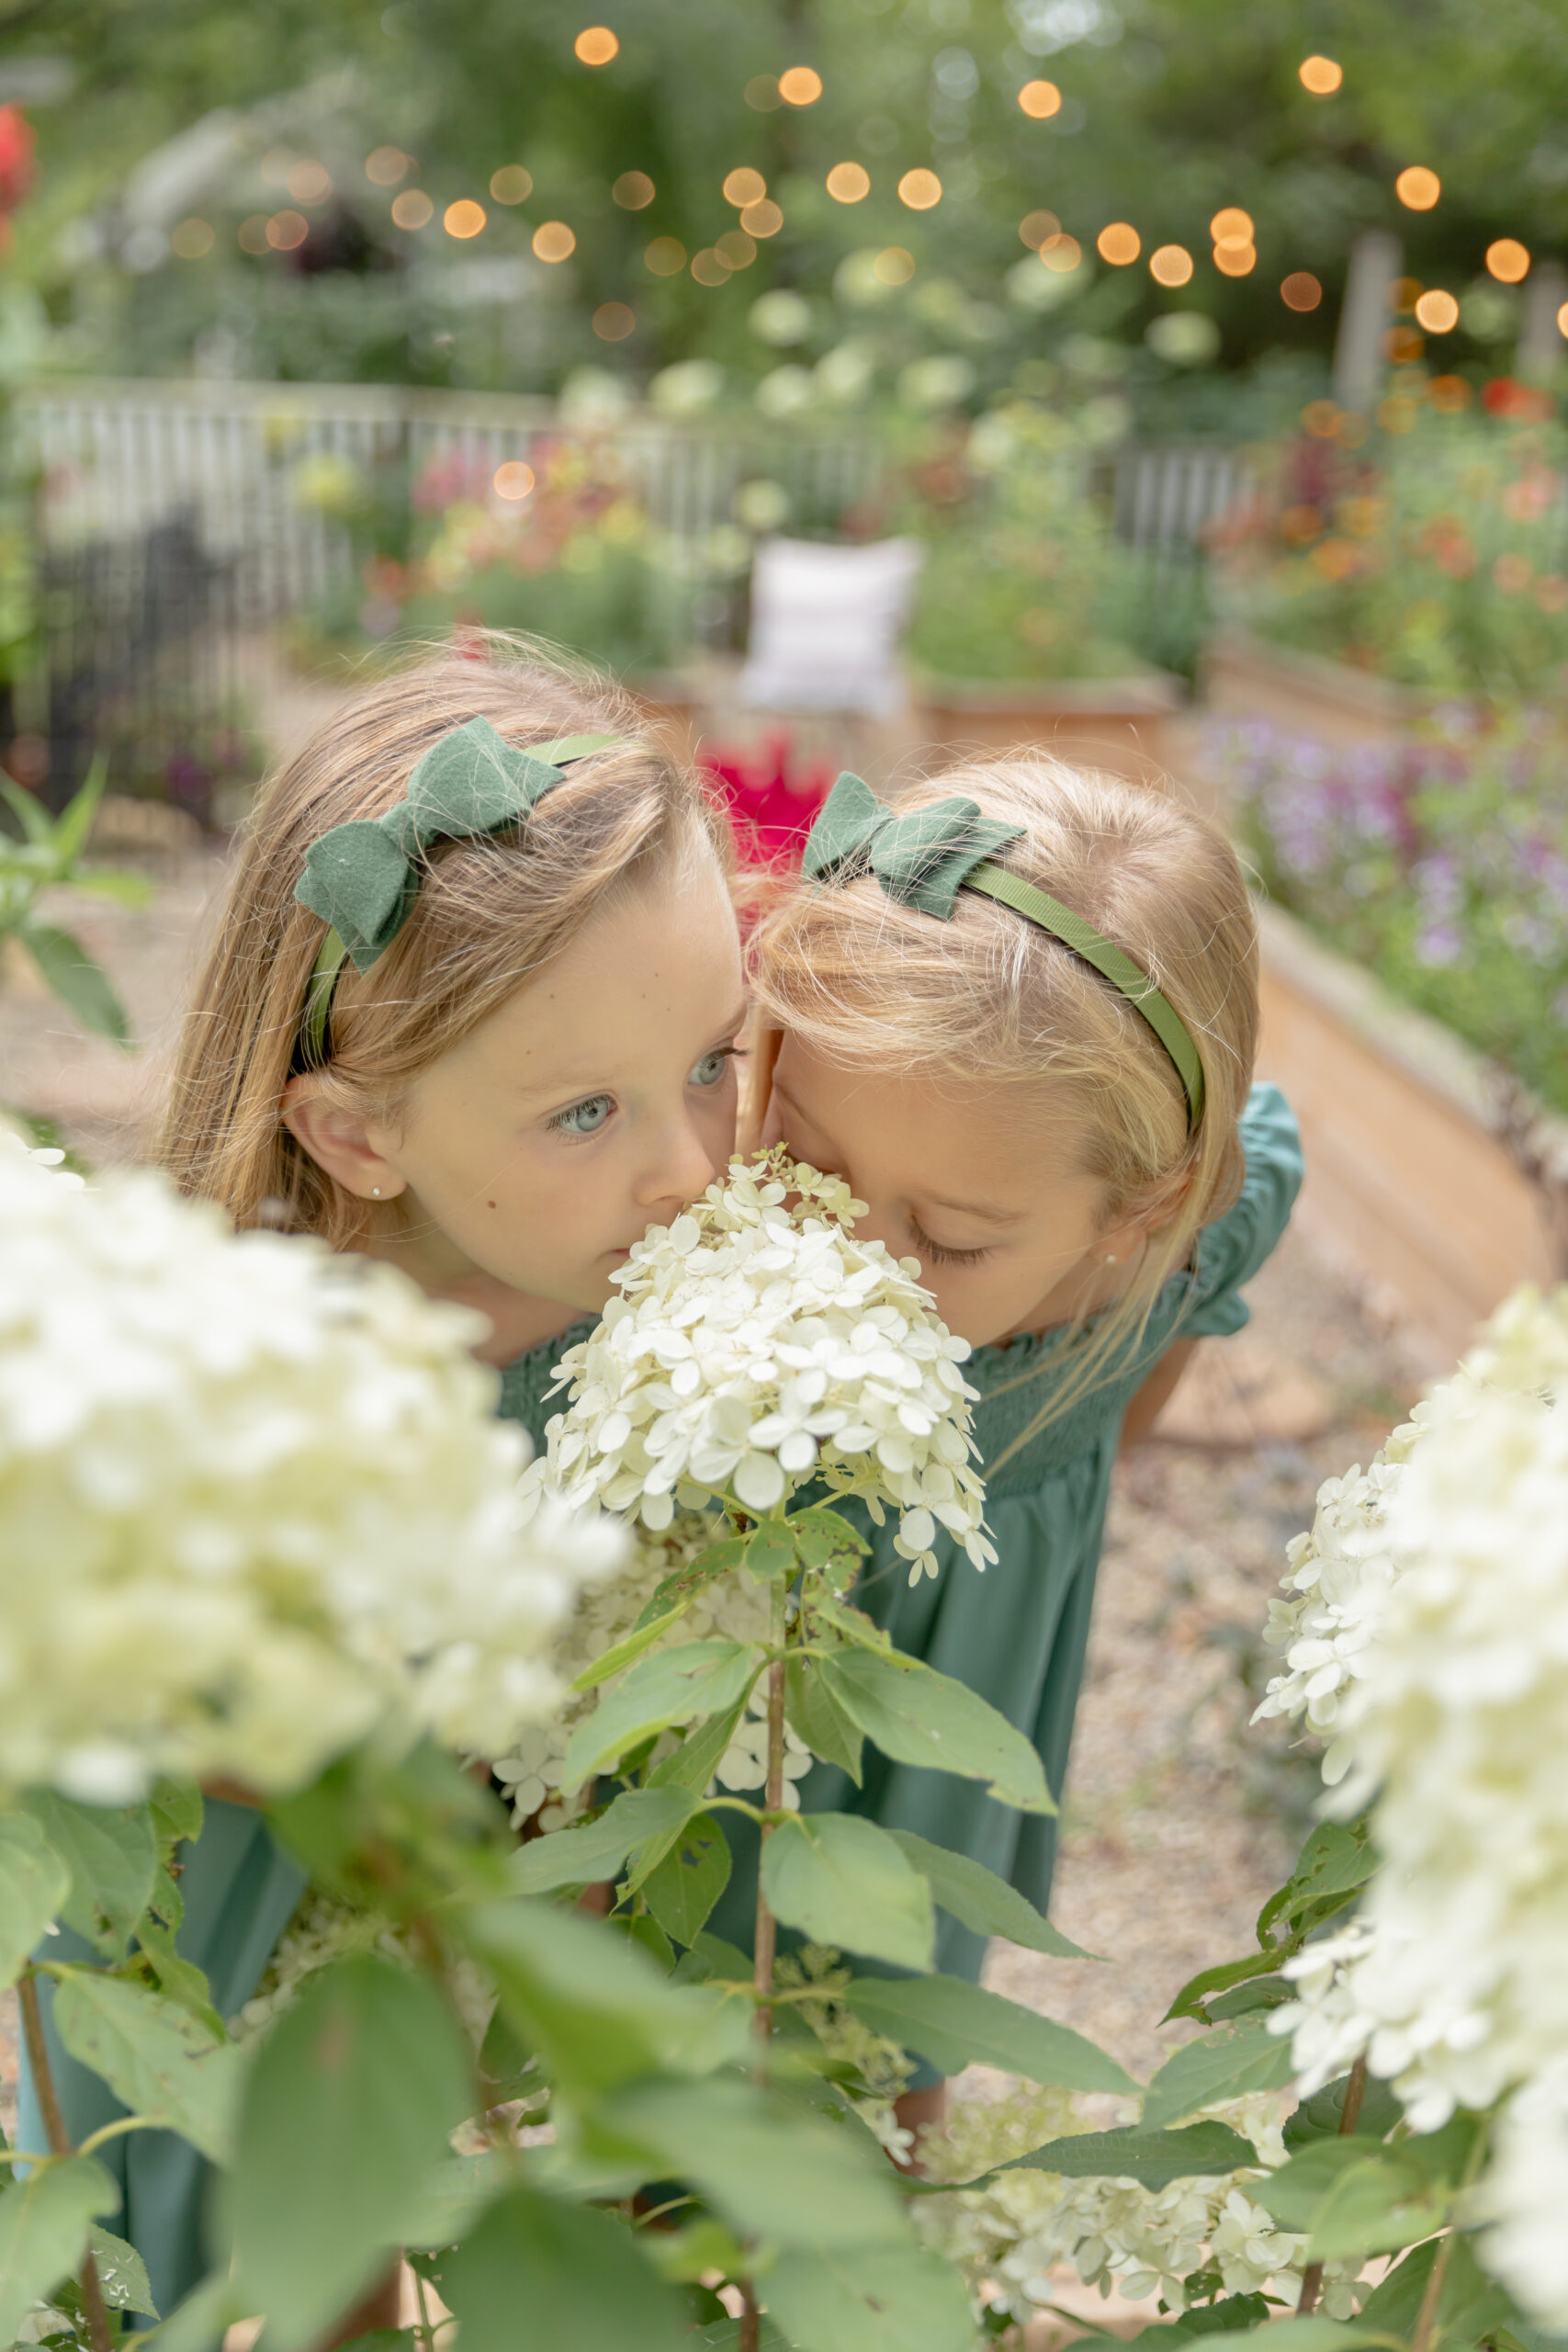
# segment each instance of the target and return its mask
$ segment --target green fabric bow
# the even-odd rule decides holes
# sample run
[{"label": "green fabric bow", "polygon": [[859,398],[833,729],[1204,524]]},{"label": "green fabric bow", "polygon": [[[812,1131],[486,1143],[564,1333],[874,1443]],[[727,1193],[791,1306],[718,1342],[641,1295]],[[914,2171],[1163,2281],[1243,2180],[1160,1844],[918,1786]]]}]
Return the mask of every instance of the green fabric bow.
[{"label": "green fabric bow", "polygon": [[323,919],[361,973],[370,968],[397,937],[417,900],[422,856],[438,841],[477,839],[515,826],[563,777],[564,763],[618,740],[608,736],[580,736],[522,752],[507,744],[487,719],[479,716],[441,737],[420,760],[411,776],[406,797],[376,820],[352,820],[333,828],[310,846],[294,895],[299,902]]},{"label": "green fabric bow", "polygon": [[804,872],[813,879],[844,882],[863,872],[873,873],[892,899],[946,922],[953,917],[957,891],[973,871],[1007,842],[1021,838],[1025,828],[986,818],[973,799],[955,796],[902,813],[886,808],[859,776],[841,773],[812,827],[804,855]]}]

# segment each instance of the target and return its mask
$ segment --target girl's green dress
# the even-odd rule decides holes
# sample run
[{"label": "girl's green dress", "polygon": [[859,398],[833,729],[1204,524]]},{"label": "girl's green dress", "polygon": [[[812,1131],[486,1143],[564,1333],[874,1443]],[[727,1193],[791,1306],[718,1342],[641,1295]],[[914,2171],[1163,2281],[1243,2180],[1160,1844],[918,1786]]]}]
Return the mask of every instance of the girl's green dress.
[{"label": "girl's green dress", "polygon": [[[892,1528],[864,1528],[873,1544],[853,1596],[902,1649],[974,1688],[1033,1740],[1060,1804],[1083,1669],[1112,1466],[1127,1404],[1172,1341],[1235,1334],[1249,1318],[1240,1292],[1275,1249],[1290,1216],[1303,1173],[1296,1121],[1274,1086],[1254,1086],[1240,1124],[1247,1170],[1237,1202],[1199,1237],[1191,1266],[1164,1285],[1142,1338],[1092,1390],[987,1476],[987,1516],[999,1556],[983,1574],[939,1531],[940,1576],[910,1588],[908,1564],[892,1552]],[[1044,1912],[1049,1899],[1058,1826],[1055,1818],[1019,1815],[965,1779],[891,1762],[867,1745],[859,1789],[840,1768],[819,1763],[797,1784],[804,1809],[854,1812],[982,1860]],[[982,1393],[974,1413],[983,1470],[1028,1426],[1050,1397],[1060,1334],[1047,1333],[977,1349],[964,1374]],[[553,1364],[592,1327],[586,1324],[515,1361],[503,1374],[502,1412],[525,1423],[537,1444],[560,1398],[547,1399]],[[709,1929],[749,1950],[755,1901],[755,1833],[736,1815],[723,1815],[736,1865]],[[937,1967],[977,1981],[987,1940],[939,1914]]]}]

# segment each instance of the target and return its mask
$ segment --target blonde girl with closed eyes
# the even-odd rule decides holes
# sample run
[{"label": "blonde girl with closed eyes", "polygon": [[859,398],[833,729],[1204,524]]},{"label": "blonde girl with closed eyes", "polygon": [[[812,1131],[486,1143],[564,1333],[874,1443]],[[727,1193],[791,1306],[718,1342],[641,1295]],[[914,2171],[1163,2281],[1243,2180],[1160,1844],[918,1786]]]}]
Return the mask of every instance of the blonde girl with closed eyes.
[{"label": "blonde girl with closed eyes", "polygon": [[[745,1012],[739,941],[728,892],[729,836],[694,778],[652,741],[628,697],[535,653],[492,639],[482,660],[450,658],[369,688],[327,724],[273,785],[237,854],[213,945],[186,1015],[158,1156],[187,1194],[220,1203],[240,1227],[278,1224],[399,1267],[430,1295],[479,1308],[489,1328],[476,1352],[499,1371],[498,1408],[539,1429],[541,1396],[561,1348],[599,1317],[615,1268],[649,1225],[675,1217],[726,1164],[735,1139],[737,1035]],[[303,1875],[240,1792],[208,1792],[203,1831],[183,1852],[181,1949],[208,1973],[216,2007],[231,2016],[249,1999],[303,1888]],[[201,2160],[174,2135],[147,2132],[108,2142],[123,2197],[118,2228],[144,2256],[158,2308],[168,2312],[204,2274]],[[51,2032],[52,2066],[73,2142],[118,2113],[101,2080],[69,2058]],[[348,2322],[351,2335],[398,2323],[386,2297]],[[30,2085],[23,2082],[23,2145],[45,2145]]]},{"label": "blonde girl with closed eyes", "polygon": [[[840,777],[812,833],[800,882],[755,934],[753,988],[778,1048],[763,1137],[845,1179],[869,1212],[858,1229],[916,1259],[949,1327],[972,1342],[978,1439],[998,1561],[980,1576],[939,1530],[940,1575],[913,1588],[886,1532],[876,1531],[854,1595],[899,1645],[972,1685],[1033,1739],[1061,1800],[1117,1446],[1149,1425],[1199,1339],[1234,1333],[1248,1317],[1240,1292],[1279,1242],[1302,1178],[1296,1125],[1275,1088],[1252,1085],[1258,1013],[1257,933],[1242,868],[1224,834],[1170,795],[1031,753],[955,766],[885,808],[857,777]],[[1010,1812],[969,1782],[867,1754],[863,1787],[819,1764],[801,1791],[807,1809],[849,1809],[977,1858],[1046,1908],[1058,1824]],[[977,1977],[984,1942],[944,1918],[937,1966]],[[741,1941],[751,1890],[739,1867],[714,1928]],[[929,2120],[941,2104],[930,2084],[902,2103],[907,2123]]]}]

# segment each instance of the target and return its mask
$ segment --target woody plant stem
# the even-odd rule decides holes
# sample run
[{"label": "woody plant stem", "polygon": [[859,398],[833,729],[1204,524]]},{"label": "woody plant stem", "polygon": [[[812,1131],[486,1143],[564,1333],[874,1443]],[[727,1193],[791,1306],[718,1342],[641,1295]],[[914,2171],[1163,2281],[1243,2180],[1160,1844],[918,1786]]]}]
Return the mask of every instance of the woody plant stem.
[{"label": "woody plant stem", "polygon": [[[58,2158],[69,2157],[73,2151],[54,2086],[35,1976],[29,1971],[18,1983],[18,2001],[29,2064],[51,2154]],[[95,2258],[90,2250],[85,2252],[78,2276],[93,2352],[113,2352],[107,2314]]]},{"label": "woody plant stem", "polygon": [[[763,1894],[760,1860],[754,1943],[754,1988],[757,2000],[752,2027],[757,2044],[752,2077],[759,2086],[766,2085],[768,2050],[773,2030],[776,1922]],[[761,1833],[762,1845],[773,1832],[774,1817],[783,1808],[784,1779],[785,1662],[781,1655],[768,1668],[767,1768],[764,1800],[767,1815]],[[760,2352],[760,2312],[750,2281],[743,2283],[744,2302],[739,2324],[738,2352]],[[790,1578],[784,1576],[773,1586],[773,1646],[782,1650],[787,1638],[785,1613]]]}]

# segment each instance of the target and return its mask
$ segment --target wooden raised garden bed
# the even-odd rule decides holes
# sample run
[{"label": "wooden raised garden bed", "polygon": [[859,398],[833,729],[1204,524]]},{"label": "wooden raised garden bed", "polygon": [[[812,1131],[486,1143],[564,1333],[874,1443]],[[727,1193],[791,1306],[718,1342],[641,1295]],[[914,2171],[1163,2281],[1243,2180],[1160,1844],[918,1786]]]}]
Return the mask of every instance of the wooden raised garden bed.
[{"label": "wooden raised garden bed", "polygon": [[1385,744],[1394,741],[1430,708],[1429,696],[1335,661],[1276,645],[1237,630],[1214,637],[1205,649],[1202,672],[1203,698],[1208,713],[1218,717],[1267,721],[1285,731],[1310,736],[1332,744]]},{"label": "wooden raised garden bed", "polygon": [[929,680],[921,690],[919,716],[933,764],[976,752],[992,752],[1026,745],[1061,753],[1064,758],[1141,779],[1168,768],[1173,759],[1172,729],[1184,705],[1182,682],[1157,671],[1131,678],[1050,683]]}]

